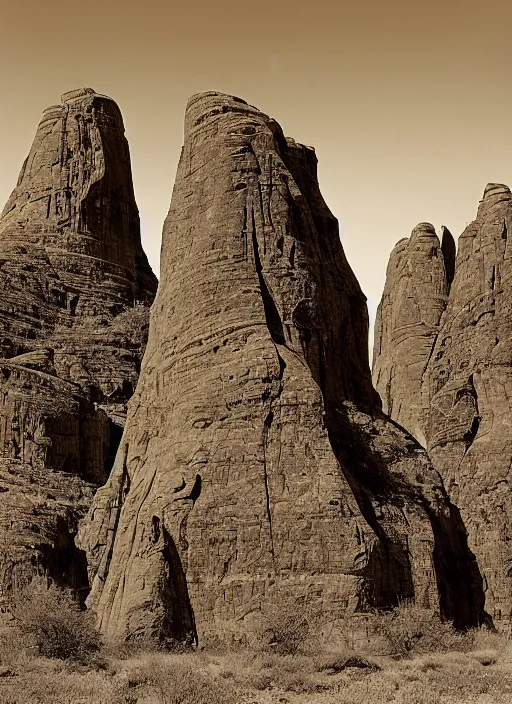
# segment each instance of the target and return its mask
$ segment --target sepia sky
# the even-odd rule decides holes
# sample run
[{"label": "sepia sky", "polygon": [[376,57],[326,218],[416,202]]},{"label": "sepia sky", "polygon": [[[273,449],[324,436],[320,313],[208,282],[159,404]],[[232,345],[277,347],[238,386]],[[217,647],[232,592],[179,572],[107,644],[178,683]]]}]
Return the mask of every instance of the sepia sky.
[{"label": "sepia sky", "polygon": [[393,245],[422,220],[449,227],[456,238],[474,216],[486,182],[495,181],[512,185],[512,51],[510,42],[511,0],[367,0],[363,3],[328,0],[187,0],[102,1],[27,0],[18,3],[0,0],[0,151],[0,208],[5,203],[27,154],[43,108],[59,102],[61,93],[85,85],[114,98],[121,107],[131,150],[136,195],[141,217],[143,243],[153,267],[158,274],[161,230],[168,209],[183,135],[183,113],[188,96],[201,91],[216,90],[237,95],[277,119],[286,134],[316,149],[322,193],[339,222],[343,247],[364,291],[372,318],[382,291],[388,257]]}]

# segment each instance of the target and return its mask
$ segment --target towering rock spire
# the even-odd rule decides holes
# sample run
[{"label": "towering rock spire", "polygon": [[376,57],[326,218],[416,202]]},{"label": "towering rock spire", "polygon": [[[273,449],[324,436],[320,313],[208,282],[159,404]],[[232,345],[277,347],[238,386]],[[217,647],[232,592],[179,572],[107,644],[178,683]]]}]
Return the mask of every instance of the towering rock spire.
[{"label": "towering rock spire", "polygon": [[[62,104],[44,110],[29,154],[23,165],[17,185],[6,204],[0,220],[0,251],[10,251],[14,245],[44,247],[56,268],[65,288],[76,289],[83,285],[75,311],[96,312],[96,306],[108,305],[106,299],[133,304],[134,300],[151,300],[155,291],[155,280],[141,246],[138,210],[134,199],[128,143],[124,135],[124,125],[118,106],[109,98],[97,94],[89,88],[68,92],[62,96]],[[97,281],[91,280],[91,271],[98,272]],[[95,302],[97,292],[100,300]]]},{"label": "towering rock spire", "polygon": [[136,382],[141,352],[141,340],[132,339],[147,316],[144,307],[152,301],[158,284],[141,246],[138,212],[133,193],[129,152],[120,110],[114,101],[86,88],[63,94],[62,104],[45,110],[28,157],[24,163],[17,184],[6,205],[0,220],[0,320],[2,327],[0,354],[8,358],[42,347],[52,348],[56,375],[78,384],[98,402],[109,405],[126,402]]},{"label": "towering rock spire", "polygon": [[381,397],[384,411],[415,436],[422,445],[426,444],[422,424],[422,406],[421,389],[422,377],[438,332],[440,320],[445,307],[448,293],[448,283],[447,268],[453,279],[452,267],[454,245],[452,235],[444,228],[442,246],[431,223],[421,223],[413,229],[410,239],[401,239],[392,251],[387,270],[385,289],[377,311],[373,357],[373,383]]},{"label": "towering rock spire", "polygon": [[[508,187],[500,184],[487,184],[476,218],[460,236],[455,266],[452,243],[442,245],[448,284],[452,278],[444,314],[422,348],[422,359],[429,359],[423,370],[420,383],[411,384],[408,369],[421,345],[397,351],[390,338],[381,337],[380,330],[396,329],[392,311],[405,305],[404,297],[411,276],[394,268],[396,254],[392,254],[382,304],[373,373],[380,393],[386,398],[384,371],[393,365],[393,383],[387,390],[391,417],[407,426],[426,446],[431,460],[442,476],[451,499],[458,507],[468,532],[469,545],[475,555],[484,578],[485,608],[497,623],[510,620],[512,607],[512,509],[510,471],[512,432],[510,424],[512,389],[512,266],[512,195]],[[419,252],[413,269],[418,272],[430,270],[432,259],[424,252]],[[412,413],[421,406],[421,418],[408,426],[399,412],[400,405]],[[394,300],[394,309],[386,304]]]},{"label": "towering rock spire", "polygon": [[512,484],[510,479],[512,388],[512,211],[512,195],[508,187],[500,184],[487,184],[475,219],[464,231],[459,240],[455,272],[447,307],[425,376],[425,397],[429,400],[425,428],[428,449],[432,460],[443,476],[448,490],[460,509],[466,525],[470,542],[485,578],[486,610],[497,620],[510,619],[512,611]]},{"label": "towering rock spire", "polygon": [[64,94],[62,104],[45,110],[17,183],[0,218],[0,482],[3,497],[0,509],[0,593],[26,581],[32,573],[43,570],[62,582],[86,589],[85,564],[75,549],[72,537],[93,493],[93,485],[106,481],[121,436],[127,402],[135,386],[145,343],[149,306],[158,285],[141,247],[138,214],[132,187],[129,152],[119,107],[110,99],[87,88]]},{"label": "towering rock spire", "polygon": [[367,349],[368,318],[365,299],[342,251],[336,222],[319,193],[314,150],[285,137],[278,123],[238,98],[212,92],[193,96],[186,107],[184,146],[163,234],[161,283],[152,311],[148,346],[113,473],[97,496],[79,535],[81,547],[87,551],[92,584],[89,602],[106,637],[193,638],[208,628],[243,627],[243,621],[284,596],[311,601],[327,613],[397,603],[398,599],[416,596],[423,604],[437,604],[460,624],[476,623],[480,615],[479,583],[461,524],[424,452],[413,439],[384,416],[370,380]]}]

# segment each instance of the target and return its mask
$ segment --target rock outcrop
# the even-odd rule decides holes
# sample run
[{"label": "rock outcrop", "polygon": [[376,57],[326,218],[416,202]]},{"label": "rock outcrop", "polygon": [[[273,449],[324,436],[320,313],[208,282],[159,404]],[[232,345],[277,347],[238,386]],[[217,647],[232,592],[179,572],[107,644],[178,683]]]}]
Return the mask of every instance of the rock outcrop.
[{"label": "rock outcrop", "polygon": [[107,638],[192,639],[210,629],[240,627],[271,604],[290,598],[339,615],[358,608],[389,605],[413,596],[464,625],[477,623],[482,614],[481,581],[465,542],[465,531],[424,451],[410,436],[382,413],[379,399],[372,387],[367,352],[368,319],[365,299],[343,253],[336,222],[319,193],[314,150],[285,137],[278,123],[238,98],[212,92],[193,96],[186,109],[184,144],[163,237],[160,286],[151,313],[149,340],[136,392],[130,402],[127,423],[109,482],[98,492],[79,534],[79,546],[87,552],[92,588],[88,602]]},{"label": "rock outcrop", "polygon": [[149,307],[158,285],[141,247],[138,214],[132,187],[129,152],[119,107],[109,98],[97,94],[89,88],[64,94],[61,105],[44,110],[31,150],[0,219],[0,490],[3,494],[0,511],[0,597],[38,571],[87,590],[85,559],[75,550],[72,537],[93,493],[93,486],[104,483],[111,468],[122,433],[127,402],[135,386],[146,339]]},{"label": "rock outcrop", "polygon": [[426,443],[422,426],[421,383],[439,328],[440,319],[446,305],[453,268],[455,246],[450,232],[443,227],[442,245],[431,223],[420,223],[412,232],[411,237],[400,240],[392,251],[386,274],[386,285],[376,314],[373,356],[373,382],[382,400],[383,410],[418,439],[424,447]]},{"label": "rock outcrop", "polygon": [[[381,307],[374,362],[374,378],[382,396],[390,400],[389,412],[395,420],[399,420],[399,402],[421,412],[416,414],[415,426],[408,426],[412,433],[425,442],[430,458],[443,477],[451,499],[458,507],[467,529],[469,544],[477,559],[484,580],[485,608],[497,624],[510,622],[512,602],[512,500],[510,471],[512,452],[511,402],[512,390],[512,195],[508,187],[498,184],[488,184],[480,203],[476,220],[467,227],[459,239],[454,275],[446,302],[446,309],[432,328],[429,339],[430,349],[411,338],[410,349],[401,351],[402,362],[398,363],[393,341],[400,335],[400,322],[392,313],[407,306],[403,294],[412,278],[405,272],[399,274],[390,261],[386,290]],[[424,250],[416,253],[414,286],[429,290],[423,273],[433,271],[431,258]],[[411,384],[406,367],[416,356],[429,361],[424,366],[420,383]],[[431,314],[432,308],[428,297],[416,298],[418,317],[425,318]],[[447,291],[447,283],[438,272],[432,276],[432,286]],[[388,392],[383,371],[393,368],[393,384]],[[396,245],[407,249],[414,242],[412,237],[408,244]]]}]

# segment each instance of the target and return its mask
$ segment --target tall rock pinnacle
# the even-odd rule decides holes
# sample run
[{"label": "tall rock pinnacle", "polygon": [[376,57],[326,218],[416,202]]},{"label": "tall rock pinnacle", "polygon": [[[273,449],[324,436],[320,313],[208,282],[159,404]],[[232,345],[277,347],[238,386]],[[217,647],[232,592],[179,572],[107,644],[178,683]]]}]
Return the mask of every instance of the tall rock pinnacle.
[{"label": "tall rock pinnacle", "polygon": [[[152,299],[155,289],[155,280],[141,246],[138,210],[134,199],[129,152],[120,111],[115,102],[87,88],[68,92],[62,96],[62,104],[44,110],[29,155],[24,163],[15,189],[7,202],[0,220],[0,239],[2,250],[9,249],[16,243],[26,247],[32,245],[44,248],[53,255],[60,275],[65,277],[64,286],[73,289],[84,283],[81,297],[74,310],[94,309],[94,284],[110,283],[108,287],[98,287],[101,302],[109,296],[116,302]],[[99,272],[105,270],[101,281],[90,280],[89,273],[95,266]],[[74,272],[71,262],[76,262],[81,256],[84,262],[83,271]]]},{"label": "tall rock pinnacle", "polygon": [[439,329],[439,323],[446,304],[449,289],[447,269],[453,278],[452,268],[454,243],[451,234],[444,228],[442,246],[431,223],[422,223],[413,229],[410,239],[401,239],[392,251],[387,270],[385,289],[377,311],[373,357],[373,382],[381,397],[384,411],[416,437],[424,447],[426,442],[421,424],[422,413],[421,388],[423,374]]},{"label": "tall rock pinnacle", "polygon": [[96,611],[101,629],[110,638],[193,638],[208,628],[243,627],[243,621],[285,597],[310,600],[327,613],[390,604],[413,595],[463,624],[476,623],[481,613],[481,585],[465,543],[464,530],[426,456],[414,439],[385,417],[371,384],[367,352],[368,319],[365,299],[342,251],[337,224],[318,191],[315,151],[286,138],[276,122],[238,98],[213,92],[191,97],[186,110],[184,144],[163,237],[161,281],[152,311],[148,344],[136,393],[130,402],[126,428],[109,481],[97,494],[79,535],[79,545],[87,551],[92,587],[88,603]]},{"label": "tall rock pinnacle", "polygon": [[[406,370],[418,347],[402,352],[401,364],[395,364],[390,413],[395,420],[399,420],[397,403],[402,393],[410,408],[422,407],[421,417],[410,431],[425,442],[430,458],[443,477],[451,499],[459,508],[468,533],[469,544],[476,557],[484,578],[485,608],[497,624],[510,620],[512,607],[512,508],[510,470],[512,435],[510,423],[512,387],[512,195],[508,187],[500,184],[487,184],[476,218],[460,236],[453,278],[446,304],[438,325],[429,338],[430,352],[425,341],[421,354],[428,357],[420,384],[410,385]],[[381,313],[381,328],[397,329],[389,309],[384,308],[386,296],[394,298],[396,308],[404,305],[403,295],[406,285],[403,275],[394,276],[391,261]],[[397,357],[389,338],[376,352],[374,363],[374,379]],[[418,252],[415,270],[422,271],[431,266],[431,260]],[[385,395],[381,376],[379,392]],[[421,315],[426,312],[420,301]]]},{"label": "tall rock pinnacle", "polygon": [[26,581],[32,573],[43,570],[61,582],[87,589],[84,562],[73,546],[73,534],[93,492],[93,484],[103,483],[108,475],[121,436],[127,402],[135,386],[144,349],[149,307],[158,286],[141,246],[138,213],[133,194],[129,152],[119,107],[110,99],[87,88],[64,94],[62,104],[45,110],[15,188],[0,218],[0,484],[3,496],[0,514],[0,593]]}]

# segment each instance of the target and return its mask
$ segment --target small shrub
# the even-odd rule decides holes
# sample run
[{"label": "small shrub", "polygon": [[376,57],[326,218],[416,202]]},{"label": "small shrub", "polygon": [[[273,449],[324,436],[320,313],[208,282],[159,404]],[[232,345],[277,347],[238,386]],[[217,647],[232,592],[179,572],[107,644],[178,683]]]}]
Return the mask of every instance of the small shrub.
[{"label": "small shrub", "polygon": [[330,674],[337,674],[349,668],[368,669],[366,670],[377,671],[381,669],[379,665],[371,660],[355,654],[349,655],[332,654],[316,658],[316,668],[318,672],[327,672]]},{"label": "small shrub", "polygon": [[47,586],[44,582],[34,581],[12,601],[11,609],[17,630],[37,648],[40,654],[46,657],[88,663],[92,663],[94,655],[100,649],[100,637],[94,625],[92,614],[81,609],[71,590],[59,588],[53,585]]},{"label": "small shrub", "polygon": [[243,678],[242,681],[244,685],[259,691],[268,690],[272,689],[275,685],[275,681],[273,675],[268,672],[253,672]]},{"label": "small shrub", "polygon": [[280,655],[295,655],[306,645],[311,631],[309,616],[299,604],[291,603],[283,603],[279,608],[275,607],[265,612],[257,636],[257,644],[263,651],[274,652]]},{"label": "small shrub", "polygon": [[26,645],[26,640],[20,632],[19,634],[18,629],[11,626],[8,626],[3,628],[0,634],[0,666],[11,666],[16,665],[23,659]]},{"label": "small shrub", "polygon": [[[129,671],[125,689],[119,692],[115,704],[126,702],[126,695],[140,687],[142,692],[157,694],[160,704],[235,704],[239,701],[234,688],[229,682],[216,678],[199,668],[200,661],[194,657],[152,654],[145,657],[138,666]],[[134,699],[139,702],[139,696]]]},{"label": "small shrub", "polygon": [[473,650],[484,651],[494,650],[501,653],[507,646],[509,639],[507,635],[494,629],[484,626],[480,627],[482,628],[469,630],[467,635],[468,647]]},{"label": "small shrub", "polygon": [[126,309],[115,317],[111,323],[109,332],[110,334],[119,335],[128,341],[132,346],[139,347],[145,346],[147,340],[149,327],[149,309],[147,305],[140,303],[133,308]]},{"label": "small shrub", "polygon": [[249,638],[247,633],[243,633],[239,631],[229,631],[225,629],[218,631],[212,630],[202,631],[199,642],[199,650],[219,654],[226,654],[230,652],[236,652],[249,648]]},{"label": "small shrub", "polygon": [[463,647],[465,635],[456,631],[451,622],[443,621],[438,613],[420,607],[411,602],[404,602],[391,611],[374,613],[368,621],[369,630],[378,636],[383,637],[389,646],[389,654],[398,657],[408,657],[414,654],[440,652],[446,652],[450,650],[457,650]]}]

